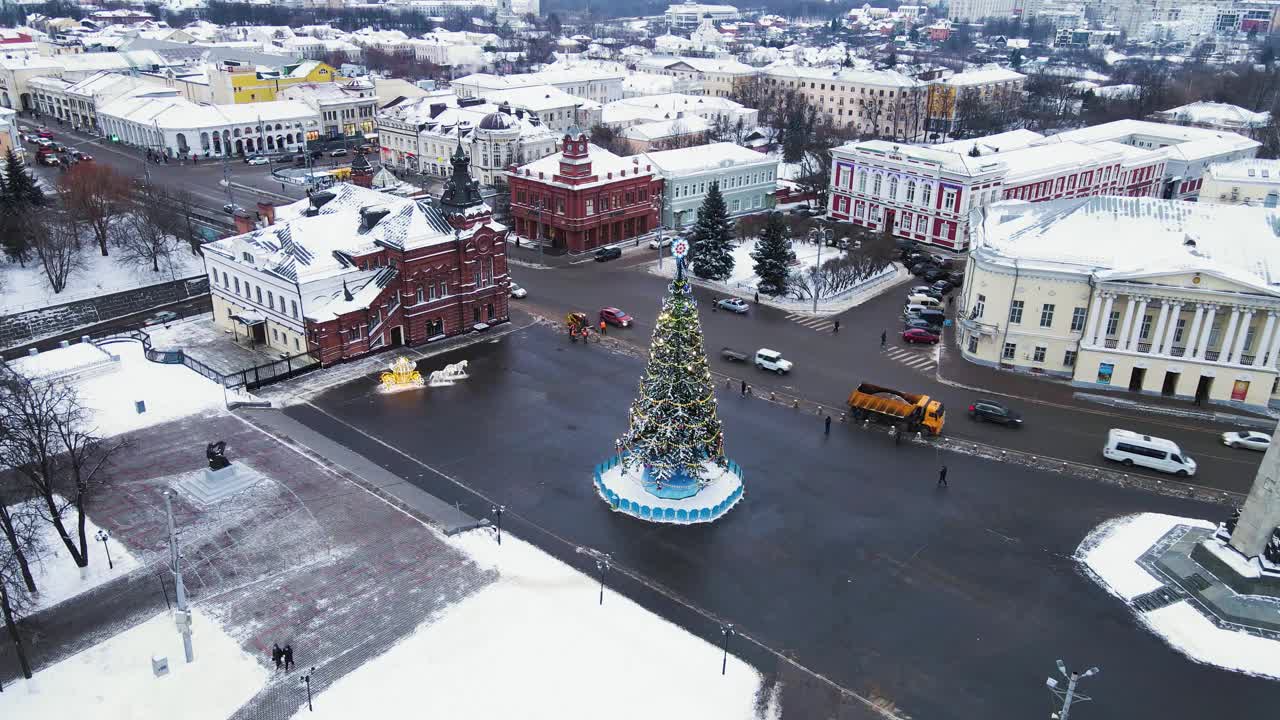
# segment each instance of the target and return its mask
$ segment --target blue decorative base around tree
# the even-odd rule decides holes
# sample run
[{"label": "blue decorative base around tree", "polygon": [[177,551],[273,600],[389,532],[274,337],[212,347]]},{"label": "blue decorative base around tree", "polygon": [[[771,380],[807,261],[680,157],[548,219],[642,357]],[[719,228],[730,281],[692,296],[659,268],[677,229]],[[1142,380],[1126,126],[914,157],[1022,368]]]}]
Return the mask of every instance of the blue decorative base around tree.
[{"label": "blue decorative base around tree", "polygon": [[705,485],[687,474],[664,481],[660,490],[648,470],[635,468],[629,472],[616,455],[594,468],[594,483],[599,494],[614,510],[650,522],[685,524],[711,522],[721,517],[742,499],[744,492],[741,468],[730,460],[724,469],[710,462],[704,464]]}]

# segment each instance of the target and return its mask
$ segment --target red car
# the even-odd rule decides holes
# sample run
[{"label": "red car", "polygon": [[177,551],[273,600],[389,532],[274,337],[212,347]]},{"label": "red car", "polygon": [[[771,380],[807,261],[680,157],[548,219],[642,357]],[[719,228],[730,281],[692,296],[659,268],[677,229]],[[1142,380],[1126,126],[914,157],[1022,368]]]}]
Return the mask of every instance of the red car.
[{"label": "red car", "polygon": [[600,320],[617,327],[626,328],[633,322],[633,318],[622,310],[615,307],[607,307],[600,310],[599,315]]},{"label": "red car", "polygon": [[42,138],[51,139],[53,136],[52,132],[49,129],[41,127],[37,133],[38,137]]},{"label": "red car", "polygon": [[939,336],[920,328],[910,328],[902,332],[902,339],[908,343],[923,343],[936,344],[940,340]]}]

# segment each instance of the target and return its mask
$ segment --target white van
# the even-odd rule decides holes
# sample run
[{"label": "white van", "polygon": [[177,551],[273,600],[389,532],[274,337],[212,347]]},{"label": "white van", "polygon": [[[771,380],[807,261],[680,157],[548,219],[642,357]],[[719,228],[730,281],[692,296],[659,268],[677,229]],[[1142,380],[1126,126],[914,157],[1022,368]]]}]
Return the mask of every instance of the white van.
[{"label": "white van", "polygon": [[941,303],[936,299],[927,295],[915,294],[907,297],[907,304],[912,305],[920,305],[926,308],[937,309],[941,309]]},{"label": "white van", "polygon": [[909,304],[905,306],[903,313],[904,319],[908,320],[918,318],[922,312],[926,309],[924,306],[916,304]]},{"label": "white van", "polygon": [[1107,442],[1103,449],[1103,454],[1107,459],[1119,462],[1127,466],[1136,465],[1184,477],[1189,477],[1195,474],[1197,467],[1195,461],[1184,454],[1176,443],[1166,439],[1140,434],[1126,430],[1113,428],[1109,430]]}]

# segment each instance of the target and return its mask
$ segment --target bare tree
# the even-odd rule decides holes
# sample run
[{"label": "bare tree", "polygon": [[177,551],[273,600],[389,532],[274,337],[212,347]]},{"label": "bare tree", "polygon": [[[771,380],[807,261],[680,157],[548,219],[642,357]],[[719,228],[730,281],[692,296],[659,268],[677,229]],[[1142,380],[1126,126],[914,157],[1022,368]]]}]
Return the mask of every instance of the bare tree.
[{"label": "bare tree", "polygon": [[33,677],[32,667],[17,623],[33,608],[35,600],[31,593],[23,592],[18,563],[11,547],[7,544],[0,544],[0,614],[3,618],[6,629],[13,643],[24,678],[29,680]]},{"label": "bare tree", "polygon": [[179,189],[172,197],[173,206],[178,215],[180,220],[175,229],[175,236],[179,242],[185,242],[189,245],[192,255],[201,256],[204,238],[194,221],[196,207],[192,193],[185,189]]},{"label": "bare tree", "polygon": [[122,216],[112,229],[113,241],[118,249],[117,260],[123,264],[148,265],[153,272],[159,272],[162,264],[169,268],[177,244],[175,234],[182,225],[182,220],[172,199],[162,189],[152,188],[147,192],[138,194],[131,212]]},{"label": "bare tree", "polygon": [[0,481],[0,530],[3,534],[5,542],[0,543],[0,547],[6,547],[10,555],[9,561],[13,563],[16,578],[20,578],[22,587],[29,593],[37,592],[34,576],[30,568],[29,557],[39,553],[39,535],[36,531],[38,517],[29,503],[22,502],[25,499],[19,491],[18,479],[9,474]]},{"label": "bare tree", "polygon": [[51,209],[39,217],[31,215],[21,231],[29,233],[29,243],[44,271],[51,289],[57,294],[65,289],[69,277],[83,265],[80,242],[81,225],[77,218],[65,210]]},{"label": "bare tree", "polygon": [[106,165],[92,162],[76,164],[59,178],[59,190],[64,206],[92,228],[102,256],[108,256],[108,244],[112,224],[126,208],[130,184],[128,178]]},{"label": "bare tree", "polygon": [[[77,566],[84,570],[88,565],[86,530],[87,507],[106,482],[100,471],[110,457],[125,444],[121,441],[108,441],[95,434],[89,426],[88,412],[81,404],[74,386],[55,382],[35,381],[16,375],[0,378],[0,463],[12,467],[34,492],[43,519],[52,524]],[[74,538],[68,527],[68,519],[74,522]]]}]

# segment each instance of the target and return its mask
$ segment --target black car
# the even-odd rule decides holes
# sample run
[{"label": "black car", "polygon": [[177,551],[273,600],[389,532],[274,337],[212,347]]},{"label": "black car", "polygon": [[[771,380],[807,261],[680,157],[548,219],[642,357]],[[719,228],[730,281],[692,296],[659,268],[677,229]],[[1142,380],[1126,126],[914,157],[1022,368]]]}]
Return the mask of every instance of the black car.
[{"label": "black car", "polygon": [[918,263],[911,266],[910,271],[913,275],[922,277],[935,270],[936,268],[929,264],[925,263]]},{"label": "black car", "polygon": [[[937,281],[945,281],[948,272],[935,266],[929,266],[928,268],[921,276],[927,281],[934,284],[935,289],[938,289]],[[947,283],[948,287],[949,290],[949,283]]]},{"label": "black car", "polygon": [[996,401],[985,399],[979,399],[972,403],[968,409],[971,419],[1013,426],[1020,426],[1023,422],[1021,414]]},{"label": "black car", "polygon": [[595,262],[603,262],[622,257],[622,252],[620,248],[614,247],[599,248],[594,255]]},{"label": "black car", "polygon": [[945,295],[951,291],[954,287],[954,286],[950,280],[944,277],[933,282],[931,286],[933,289]]},{"label": "black car", "polygon": [[952,285],[954,287],[959,287],[963,285],[964,277],[964,273],[953,271],[948,274],[947,279]]},{"label": "black car", "polygon": [[942,326],[925,319],[917,317],[904,321],[904,329],[911,329],[913,328],[925,330],[936,335],[940,335],[942,331]]}]

